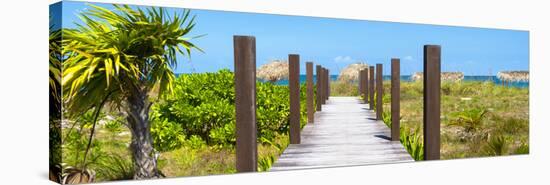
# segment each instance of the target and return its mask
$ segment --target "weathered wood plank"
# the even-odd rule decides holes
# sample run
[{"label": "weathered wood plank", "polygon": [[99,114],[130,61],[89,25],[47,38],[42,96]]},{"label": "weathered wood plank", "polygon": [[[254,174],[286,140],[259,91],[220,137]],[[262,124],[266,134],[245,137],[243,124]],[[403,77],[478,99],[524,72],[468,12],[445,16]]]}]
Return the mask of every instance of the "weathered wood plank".
[{"label": "weathered wood plank", "polygon": [[319,111],[315,113],[315,123],[306,125],[301,131],[301,144],[290,144],[280,157],[277,160],[270,170],[274,171],[345,166],[407,162],[414,161],[404,148],[399,141],[391,141],[391,132],[389,128],[380,121],[375,120],[376,115],[373,111],[368,109],[368,104],[362,104],[358,98],[354,97],[331,97],[322,108],[323,111]]},{"label": "weathered wood plank", "polygon": [[256,111],[255,107],[256,103],[256,46],[255,37],[247,36],[234,36],[234,41],[235,91],[236,130],[236,168],[238,172],[252,172],[257,171],[257,146],[256,142],[257,138]]}]

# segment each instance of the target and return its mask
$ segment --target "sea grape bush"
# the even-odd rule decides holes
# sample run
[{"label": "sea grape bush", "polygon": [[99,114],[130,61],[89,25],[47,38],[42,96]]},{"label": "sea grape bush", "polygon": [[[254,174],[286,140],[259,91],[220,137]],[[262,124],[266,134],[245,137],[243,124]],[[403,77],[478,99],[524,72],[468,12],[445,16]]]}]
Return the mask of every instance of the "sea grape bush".
[{"label": "sea grape bush", "polygon": [[[224,128],[225,124],[234,124],[234,103],[233,74],[227,70],[223,70],[216,73],[208,73],[180,75],[174,83],[174,92],[158,102],[152,108],[151,116],[154,121],[153,129],[157,123],[161,123],[166,121],[182,129],[180,134],[188,138],[191,136],[198,136],[209,144],[221,144],[219,137],[228,138],[224,142],[231,141],[232,136],[219,136],[220,131],[214,129]],[[155,139],[153,143],[173,142],[159,140],[160,130],[153,130],[152,134]],[[173,149],[179,148],[182,143],[172,148]],[[166,144],[154,144],[157,146]],[[213,134],[214,138],[210,137]]]},{"label": "sea grape bush", "polygon": [[[211,73],[181,74],[174,83],[174,93],[161,100],[152,107],[151,117],[153,121],[152,130],[155,146],[162,150],[172,150],[181,147],[184,143],[181,138],[197,137],[203,140],[207,145],[229,147],[235,145],[235,98],[233,73],[226,69]],[[289,87],[263,82],[257,82],[257,116],[258,138],[271,141],[279,134],[284,134],[288,132],[289,100]],[[305,92],[305,85],[301,86],[301,106],[302,124],[306,123]],[[175,131],[167,131],[175,126],[182,128]],[[177,137],[169,135],[182,135]]]}]

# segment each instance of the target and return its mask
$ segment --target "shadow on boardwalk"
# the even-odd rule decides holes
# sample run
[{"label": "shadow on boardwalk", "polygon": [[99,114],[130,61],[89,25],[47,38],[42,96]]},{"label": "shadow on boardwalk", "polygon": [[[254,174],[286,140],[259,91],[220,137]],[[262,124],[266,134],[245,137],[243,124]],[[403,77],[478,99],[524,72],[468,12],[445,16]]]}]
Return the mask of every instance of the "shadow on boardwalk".
[{"label": "shadow on boardwalk", "polygon": [[368,104],[361,104],[357,97],[331,97],[324,106],[323,104],[322,110],[315,113],[315,122],[306,125],[301,132],[301,144],[291,144],[287,148],[277,160],[271,169],[273,171],[329,167],[390,163],[406,162],[410,162],[414,161],[404,148],[399,141],[390,141],[390,130],[383,122],[374,120],[375,114],[372,110],[368,110]]}]

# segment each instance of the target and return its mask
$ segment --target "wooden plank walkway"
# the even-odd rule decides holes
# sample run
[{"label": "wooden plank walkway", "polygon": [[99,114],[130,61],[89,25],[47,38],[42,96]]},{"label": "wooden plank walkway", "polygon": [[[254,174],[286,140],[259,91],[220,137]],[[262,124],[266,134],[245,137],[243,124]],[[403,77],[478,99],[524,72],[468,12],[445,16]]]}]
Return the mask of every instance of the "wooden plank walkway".
[{"label": "wooden plank walkway", "polygon": [[374,111],[368,110],[368,104],[360,104],[360,100],[355,97],[330,97],[326,104],[322,106],[322,110],[315,113],[315,122],[306,125],[301,132],[301,144],[290,144],[283,153],[277,160],[269,171],[274,171],[330,167],[353,166],[359,165],[374,164],[409,162],[414,161],[404,148],[399,141],[390,141],[390,129],[381,121],[373,120],[376,116]]}]

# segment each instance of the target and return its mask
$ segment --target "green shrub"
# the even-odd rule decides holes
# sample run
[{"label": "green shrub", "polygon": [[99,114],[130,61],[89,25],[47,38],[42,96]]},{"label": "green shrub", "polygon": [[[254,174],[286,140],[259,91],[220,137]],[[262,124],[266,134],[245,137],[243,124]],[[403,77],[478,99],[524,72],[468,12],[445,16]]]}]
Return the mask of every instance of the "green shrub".
[{"label": "green shrub", "polygon": [[224,126],[215,128],[210,131],[210,133],[209,137],[210,137],[212,142],[215,143],[220,146],[225,147],[234,145],[236,143],[235,130],[235,126],[237,126],[233,123],[229,123],[231,124],[225,124]]},{"label": "green shrub", "polygon": [[267,155],[269,156],[260,157],[258,161],[258,171],[261,172],[268,171],[275,162],[276,159],[275,158],[273,155]]},{"label": "green shrub", "polygon": [[121,117],[114,118],[116,119],[106,121],[104,125],[103,126],[107,131],[113,134],[115,134],[121,132],[123,129],[123,124],[122,117]]},{"label": "green shrub", "polygon": [[[233,73],[228,70],[221,70],[215,73],[185,74],[179,76],[175,82],[174,87],[174,93],[154,105],[150,115],[154,120],[158,120],[156,124],[160,125],[164,124],[177,125],[181,128],[181,133],[175,132],[169,134],[177,134],[198,137],[208,145],[213,145],[227,147],[232,147],[235,143],[235,104]],[[258,131],[258,138],[264,138],[269,140],[273,140],[277,134],[287,133],[289,130],[289,90],[288,86],[275,85],[271,83],[257,82],[256,86],[257,90],[256,100],[257,104],[256,114]],[[306,85],[302,83],[300,100],[301,106],[301,126],[305,125],[307,121],[306,102]],[[182,146],[173,144],[179,142],[161,141],[155,141],[155,143],[173,143],[163,148],[172,150]],[[173,136],[164,138],[172,139],[177,138]],[[161,133],[158,129],[155,133]],[[159,140],[159,136],[154,139]]]},{"label": "green shrub", "polygon": [[425,159],[424,158],[424,148],[423,150],[424,145],[422,136],[419,132],[418,128],[412,130],[412,131],[408,130],[403,127],[401,127],[400,132],[400,141],[412,158],[417,161]]},{"label": "green shrub", "polygon": [[94,164],[94,168],[97,173],[98,180],[128,180],[133,179],[134,173],[134,167],[132,161],[129,157],[125,157],[114,153],[110,153],[112,154],[102,156],[100,160],[98,160],[97,164]]},{"label": "green shrub", "polygon": [[529,144],[523,143],[517,148],[516,149],[514,153],[517,154],[529,154]]},{"label": "green shrub", "polygon": [[194,135],[192,135],[189,139],[185,140],[185,146],[187,146],[191,148],[192,149],[200,149],[206,146],[207,143],[201,139],[201,137]]},{"label": "green shrub", "polygon": [[389,111],[384,111],[382,115],[382,119],[385,124],[390,128],[391,128],[391,121],[392,117],[391,116],[391,112]]},{"label": "green shrub", "polygon": [[170,151],[181,147],[185,140],[185,136],[181,126],[178,124],[171,122],[166,119],[161,120],[157,119],[153,119],[151,127],[151,134],[153,138],[153,145],[156,150],[161,152]]},{"label": "green shrub", "polygon": [[496,136],[494,136],[490,137],[487,145],[485,149],[486,153],[490,155],[494,155],[498,156],[502,155],[506,155],[508,154],[509,146],[509,140],[506,136],[498,135]]},{"label": "green shrub", "polygon": [[182,133],[187,136],[195,135],[200,137],[209,144],[214,144],[210,137],[212,129],[222,127],[226,124],[234,123],[234,103],[233,74],[227,70],[222,70],[217,73],[210,73],[190,74],[180,75],[176,80],[174,84],[174,93],[170,95],[163,100],[155,104],[151,112],[151,116],[159,120],[166,120],[173,123],[179,124],[182,129]]},{"label": "green shrub", "polygon": [[451,116],[456,118],[450,123],[456,125],[463,127],[466,132],[474,132],[480,129],[483,125],[483,121],[485,117],[485,115],[489,112],[485,109],[477,108],[472,108],[474,109],[470,109],[459,112],[452,113]]}]

